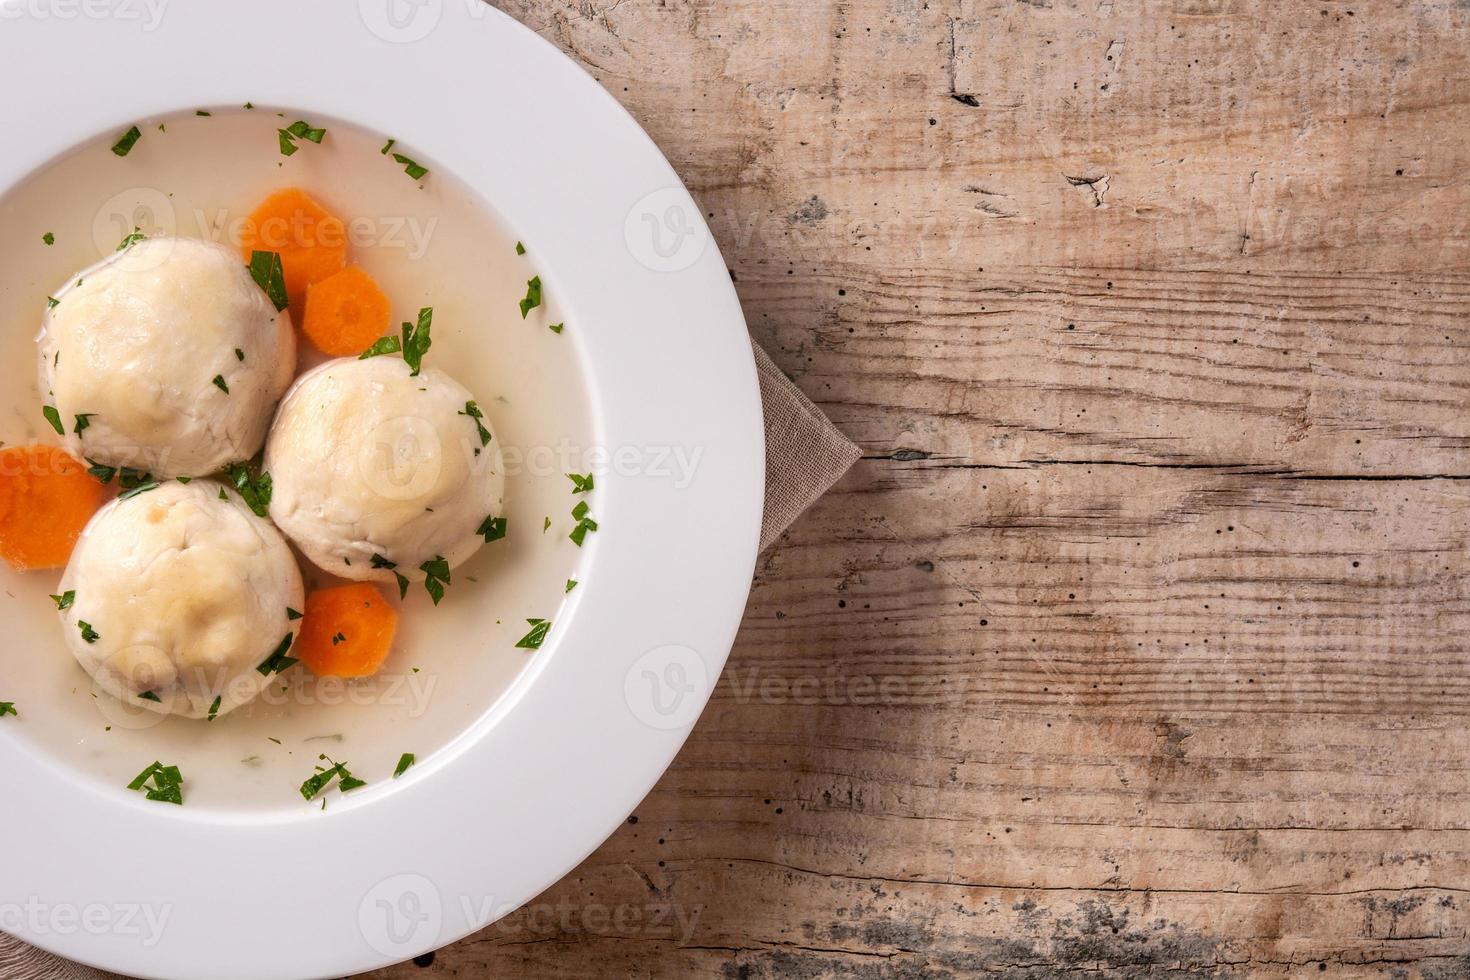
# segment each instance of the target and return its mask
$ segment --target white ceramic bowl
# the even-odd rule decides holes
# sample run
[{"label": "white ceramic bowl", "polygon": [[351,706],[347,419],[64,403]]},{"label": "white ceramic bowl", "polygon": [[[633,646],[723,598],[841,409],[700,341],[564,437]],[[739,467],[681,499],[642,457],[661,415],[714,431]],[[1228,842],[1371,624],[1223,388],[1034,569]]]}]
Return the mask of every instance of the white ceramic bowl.
[{"label": "white ceramic bowl", "polygon": [[575,867],[625,819],[670,764],[711,692],[735,636],[754,567],[763,498],[764,452],[758,386],[744,321],[726,269],[697,208],[655,145],[605,91],[543,39],[477,0],[256,0],[236,4],[136,0],[3,0],[0,4],[0,77],[11,94],[3,111],[7,151],[0,159],[0,191],[76,145],[144,119],[201,107],[256,103],[356,122],[422,150],[422,162],[465,181],[538,246],[538,261],[554,274],[577,323],[599,441],[603,446],[676,447],[703,454],[692,484],[614,475],[598,479],[600,533],[573,610],[513,689],[452,745],[385,790],[306,816],[166,807],[123,791],[109,792],[33,750],[16,718],[0,721],[0,779],[10,788],[0,816],[0,927],[62,956],[142,978],[339,977],[404,960],[467,936],[527,901]]}]

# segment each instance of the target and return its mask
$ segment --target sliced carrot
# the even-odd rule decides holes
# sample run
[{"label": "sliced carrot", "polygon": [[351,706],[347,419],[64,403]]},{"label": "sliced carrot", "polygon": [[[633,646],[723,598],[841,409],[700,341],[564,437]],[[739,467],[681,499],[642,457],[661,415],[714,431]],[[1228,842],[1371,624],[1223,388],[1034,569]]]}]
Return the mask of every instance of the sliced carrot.
[{"label": "sliced carrot", "polygon": [[345,267],[348,243],[345,225],[303,190],[288,188],[272,194],[250,215],[241,232],[242,251],[247,264],[253,251],[275,252],[281,256],[288,296],[294,311],[299,312],[309,286],[335,275]]},{"label": "sliced carrot", "polygon": [[309,287],[302,326],[305,334],[321,352],[338,357],[359,355],[370,347],[388,331],[391,320],[391,305],[389,299],[370,275],[358,266],[350,266],[342,271]]},{"label": "sliced carrot", "polygon": [[299,637],[291,653],[318,676],[364,677],[376,674],[390,652],[397,625],[398,614],[374,585],[360,583],[314,591],[307,597]]},{"label": "sliced carrot", "polygon": [[87,472],[85,466],[59,448],[37,445],[0,450],[0,555],[16,570],[65,567],[80,533],[108,495],[105,486]]}]

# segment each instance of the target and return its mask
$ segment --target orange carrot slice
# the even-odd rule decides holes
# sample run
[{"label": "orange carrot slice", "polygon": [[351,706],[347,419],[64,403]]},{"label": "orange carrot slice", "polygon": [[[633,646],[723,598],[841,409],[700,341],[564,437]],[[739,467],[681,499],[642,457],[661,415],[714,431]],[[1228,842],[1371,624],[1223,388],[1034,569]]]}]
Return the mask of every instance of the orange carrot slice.
[{"label": "orange carrot slice", "polygon": [[16,570],[65,567],[81,531],[106,498],[106,487],[87,472],[85,466],[57,447],[37,445],[0,450],[0,555]]},{"label": "orange carrot slice", "polygon": [[314,591],[307,598],[299,638],[291,653],[319,676],[364,677],[376,674],[390,652],[397,625],[397,613],[376,587],[370,584],[359,583]]},{"label": "orange carrot slice", "polygon": [[357,266],[350,266],[342,271],[310,286],[307,293],[305,312],[302,324],[304,333],[321,352],[338,357],[359,355],[370,347],[389,330],[391,319],[391,305],[388,298],[369,274]]},{"label": "orange carrot slice", "polygon": [[242,251],[247,264],[253,251],[275,252],[281,256],[288,296],[294,311],[299,312],[309,286],[335,275],[346,266],[347,244],[346,226],[303,190],[288,188],[271,195],[250,215],[241,232]]}]

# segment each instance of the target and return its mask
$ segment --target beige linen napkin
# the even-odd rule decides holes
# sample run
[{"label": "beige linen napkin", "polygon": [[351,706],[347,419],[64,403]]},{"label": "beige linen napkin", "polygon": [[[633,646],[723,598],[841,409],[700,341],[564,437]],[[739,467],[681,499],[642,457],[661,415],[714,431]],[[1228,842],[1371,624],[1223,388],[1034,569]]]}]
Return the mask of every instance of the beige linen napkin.
[{"label": "beige linen napkin", "polygon": [[[861,456],[860,450],[840,433],[830,421],[774,363],[760,346],[753,343],[765,418],[767,475],[761,551],[770,546],[814,501],[824,494]],[[0,980],[122,980],[117,976],[58,959],[0,932]]]}]

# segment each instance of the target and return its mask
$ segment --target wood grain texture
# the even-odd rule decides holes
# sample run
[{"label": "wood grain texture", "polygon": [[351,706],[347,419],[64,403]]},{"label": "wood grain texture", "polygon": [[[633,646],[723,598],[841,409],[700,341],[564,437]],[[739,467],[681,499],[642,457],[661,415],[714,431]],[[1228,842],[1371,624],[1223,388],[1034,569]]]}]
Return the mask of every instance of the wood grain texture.
[{"label": "wood grain texture", "polygon": [[973,976],[1470,978],[1470,332],[1470,5],[1463,1],[1278,3],[1258,0],[502,0],[497,4],[584,63],[659,141],[706,210],[760,342],[866,451],[858,469],[763,558],[743,631],[710,708],[677,762],[622,832],[543,898],[474,938],[381,977],[953,978]]}]

